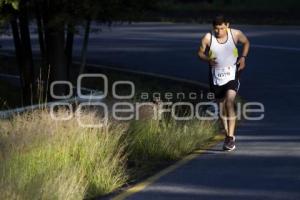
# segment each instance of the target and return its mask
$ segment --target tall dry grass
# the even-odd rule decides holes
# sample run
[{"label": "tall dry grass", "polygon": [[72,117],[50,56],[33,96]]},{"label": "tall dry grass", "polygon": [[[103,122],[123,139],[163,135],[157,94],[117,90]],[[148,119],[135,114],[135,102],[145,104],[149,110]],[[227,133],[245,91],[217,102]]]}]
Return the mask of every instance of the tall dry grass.
[{"label": "tall dry grass", "polygon": [[[124,148],[125,144],[120,139],[124,131],[123,127],[116,125],[106,127],[102,129],[84,128],[79,126],[75,118],[67,121],[54,121],[47,111],[37,111],[30,114],[25,114],[21,116],[15,116],[12,120],[0,122],[1,131],[0,138],[1,165],[0,166],[0,199],[81,199],[88,197],[105,194],[110,192],[124,184],[127,179],[125,168],[125,160]],[[89,120],[97,118],[87,114],[82,114],[81,118]],[[64,111],[60,111],[62,115]]]},{"label": "tall dry grass", "polygon": [[[47,110],[42,110],[16,116],[9,120],[0,120],[0,199],[32,199],[55,199],[59,200],[80,199],[98,196],[110,193],[123,185],[129,180],[150,172],[162,162],[167,161],[175,161],[206,143],[216,132],[217,127],[215,123],[195,120],[180,122],[172,120],[144,120],[122,123],[110,122],[102,128],[87,128],[79,126],[76,118],[64,121],[53,120]],[[81,113],[80,120],[95,125],[99,120],[95,113]],[[64,110],[59,110],[55,115],[64,116],[68,113]]]}]

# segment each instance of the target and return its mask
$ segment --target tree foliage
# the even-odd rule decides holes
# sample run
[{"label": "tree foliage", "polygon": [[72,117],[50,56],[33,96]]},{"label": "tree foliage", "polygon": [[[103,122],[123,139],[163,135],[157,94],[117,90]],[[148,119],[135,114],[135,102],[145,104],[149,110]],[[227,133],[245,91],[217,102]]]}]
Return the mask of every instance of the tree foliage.
[{"label": "tree foliage", "polygon": [[[10,23],[13,34],[15,46],[16,58],[18,62],[21,79],[21,83],[23,90],[23,99],[25,104],[29,104],[32,97],[38,93],[37,87],[41,82],[44,89],[43,98],[48,95],[44,91],[49,91],[47,87],[51,84],[44,84],[58,80],[68,80],[72,59],[72,52],[75,29],[76,26],[81,25],[86,27],[86,36],[88,36],[91,21],[97,21],[110,24],[114,21],[132,21],[139,18],[147,9],[153,9],[157,0],[101,0],[101,1],[87,0],[0,0],[0,21]],[[37,24],[40,48],[40,55],[42,59],[42,66],[34,67],[29,27],[29,22],[34,20]],[[83,63],[85,62],[88,37],[83,46]],[[65,88],[56,88],[57,95],[65,93]],[[51,80],[47,80],[49,76]]]}]

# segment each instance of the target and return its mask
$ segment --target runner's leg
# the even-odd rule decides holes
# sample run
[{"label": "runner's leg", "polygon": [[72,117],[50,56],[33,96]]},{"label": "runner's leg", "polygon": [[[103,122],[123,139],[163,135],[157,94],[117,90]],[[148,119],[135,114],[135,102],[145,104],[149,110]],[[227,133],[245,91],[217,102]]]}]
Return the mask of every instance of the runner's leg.
[{"label": "runner's leg", "polygon": [[227,114],[227,110],[225,106],[225,99],[224,97],[221,101],[220,99],[219,105],[220,113],[219,113],[223,126],[223,127],[225,131],[225,135],[228,135],[228,125]]},{"label": "runner's leg", "polygon": [[225,106],[227,111],[228,121],[228,136],[229,136],[233,137],[234,135],[235,128],[236,122],[236,115],[234,105],[236,95],[236,91],[229,89],[226,93],[225,102]]}]

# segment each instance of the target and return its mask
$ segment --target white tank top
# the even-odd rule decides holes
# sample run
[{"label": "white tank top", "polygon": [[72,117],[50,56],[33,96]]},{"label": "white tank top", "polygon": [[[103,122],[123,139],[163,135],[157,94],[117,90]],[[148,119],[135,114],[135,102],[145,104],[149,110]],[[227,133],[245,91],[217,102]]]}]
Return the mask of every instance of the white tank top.
[{"label": "white tank top", "polygon": [[227,29],[227,41],[223,43],[218,42],[216,37],[212,33],[209,55],[210,58],[216,58],[217,65],[213,67],[211,67],[212,79],[214,85],[223,85],[230,81],[235,79],[236,73],[236,63],[238,55],[238,51],[237,49],[230,29]]}]

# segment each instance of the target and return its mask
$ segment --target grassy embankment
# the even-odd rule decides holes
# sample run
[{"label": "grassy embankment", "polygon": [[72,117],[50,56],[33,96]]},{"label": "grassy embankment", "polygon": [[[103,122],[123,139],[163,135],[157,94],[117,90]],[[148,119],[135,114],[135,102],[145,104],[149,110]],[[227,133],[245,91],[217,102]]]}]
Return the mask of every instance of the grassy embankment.
[{"label": "grassy embankment", "polygon": [[[203,147],[216,133],[217,127],[215,123],[194,120],[180,124],[173,121],[155,121],[151,120],[133,121],[126,123],[119,123],[111,122],[104,128],[85,128],[79,126],[76,118],[66,121],[54,121],[48,112],[44,110],[13,117],[8,120],[0,120],[0,199],[81,199],[106,194],[111,192],[134,179],[148,175],[157,167],[164,166],[169,162],[174,162],[197,148]],[[94,113],[82,113],[80,119],[89,123],[100,121]],[[66,115],[65,111],[59,111],[58,115]]]}]

